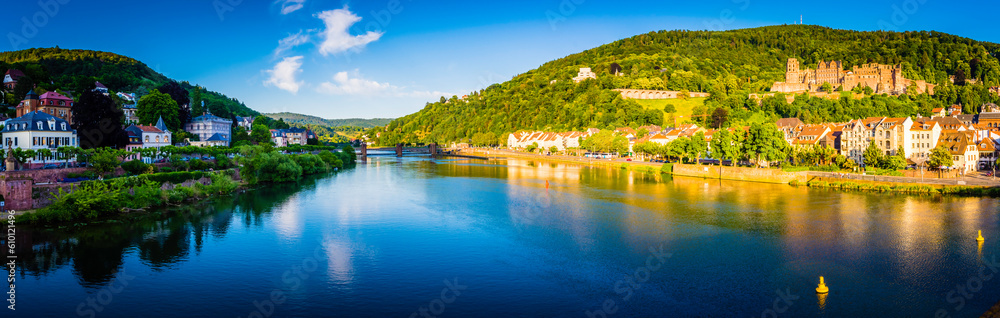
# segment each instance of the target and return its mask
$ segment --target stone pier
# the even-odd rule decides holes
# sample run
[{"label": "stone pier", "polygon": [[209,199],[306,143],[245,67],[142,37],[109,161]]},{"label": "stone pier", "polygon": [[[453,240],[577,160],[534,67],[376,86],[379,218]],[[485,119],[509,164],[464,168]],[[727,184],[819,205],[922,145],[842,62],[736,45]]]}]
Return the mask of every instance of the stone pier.
[{"label": "stone pier", "polygon": [[360,155],[357,159],[361,162],[367,162],[367,144],[363,142],[362,142],[360,146]]},{"label": "stone pier", "polygon": [[404,144],[401,143],[397,144],[395,149],[396,157],[402,157],[403,155],[403,145]]}]

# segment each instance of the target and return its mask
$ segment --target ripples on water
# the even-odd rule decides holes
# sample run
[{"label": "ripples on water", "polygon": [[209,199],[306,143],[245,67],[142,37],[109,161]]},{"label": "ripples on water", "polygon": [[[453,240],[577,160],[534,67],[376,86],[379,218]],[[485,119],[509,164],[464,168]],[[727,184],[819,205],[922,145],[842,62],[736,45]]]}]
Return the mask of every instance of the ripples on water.
[{"label": "ripples on water", "polygon": [[[977,317],[1000,298],[1000,279],[989,279],[961,306],[948,293],[976,276],[980,265],[995,259],[1000,241],[997,199],[840,192],[778,185],[661,176],[611,169],[515,160],[499,161],[373,158],[371,163],[333,175],[263,188],[197,205],[170,209],[165,217],[95,225],[73,231],[25,230],[18,233],[18,317],[104,316],[141,317],[292,316],[405,317],[422,309],[442,317],[498,316],[583,317],[613,303],[613,316],[698,317],[767,316],[772,309],[779,316],[874,317],[925,317],[942,309],[952,317]],[[821,274],[832,290],[821,302],[813,290]],[[981,228],[988,241],[978,247],[974,238]]]}]

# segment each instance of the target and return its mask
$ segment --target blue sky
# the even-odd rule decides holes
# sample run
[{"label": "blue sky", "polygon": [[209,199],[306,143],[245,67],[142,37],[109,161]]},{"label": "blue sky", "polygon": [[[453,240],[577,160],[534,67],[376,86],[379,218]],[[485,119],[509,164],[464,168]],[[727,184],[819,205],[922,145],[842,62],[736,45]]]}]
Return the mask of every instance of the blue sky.
[{"label": "blue sky", "polygon": [[442,95],[461,95],[508,79],[551,60],[634,35],[662,29],[729,29],[795,23],[801,14],[805,23],[844,29],[934,30],[991,42],[1000,42],[996,16],[1000,12],[994,2],[976,1],[899,0],[895,1],[855,0],[819,5],[815,2],[742,0],[652,1],[539,0],[533,1],[453,1],[191,0],[161,1],[108,0],[102,1],[65,0],[5,1],[0,26],[6,40],[0,42],[0,52],[39,46],[110,51],[135,58],[173,79],[185,80],[234,97],[261,112],[290,111],[329,118],[370,117],[398,117],[415,112]]}]

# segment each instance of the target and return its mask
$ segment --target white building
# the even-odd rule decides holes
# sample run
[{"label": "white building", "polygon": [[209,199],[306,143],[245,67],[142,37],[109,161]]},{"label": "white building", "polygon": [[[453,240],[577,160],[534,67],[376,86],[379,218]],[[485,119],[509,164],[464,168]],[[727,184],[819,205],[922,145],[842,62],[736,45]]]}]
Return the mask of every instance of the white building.
[{"label": "white building", "polygon": [[43,112],[34,111],[17,118],[8,120],[4,125],[3,134],[4,144],[14,148],[31,149],[36,150],[49,149],[55,156],[43,159],[40,154],[26,163],[30,167],[40,166],[42,161],[49,163],[57,163],[57,148],[63,146],[79,147],[79,141],[76,130],[72,129],[67,121]]},{"label": "white building", "polygon": [[583,81],[587,79],[596,79],[596,73],[592,72],[591,68],[580,68],[579,73],[578,71],[578,76],[573,78],[572,80],[576,83],[582,82]]},{"label": "white building", "polygon": [[228,146],[231,139],[232,120],[222,118],[214,115],[207,111],[203,116],[195,118],[185,126],[185,130],[199,137],[199,141],[191,141],[190,144],[198,146]]},{"label": "white building", "polygon": [[161,116],[155,126],[137,125],[131,125],[125,129],[129,133],[130,137],[134,136],[138,139],[134,141],[130,140],[130,144],[128,148],[154,148],[159,149],[165,146],[171,145],[172,134],[165,125]]}]

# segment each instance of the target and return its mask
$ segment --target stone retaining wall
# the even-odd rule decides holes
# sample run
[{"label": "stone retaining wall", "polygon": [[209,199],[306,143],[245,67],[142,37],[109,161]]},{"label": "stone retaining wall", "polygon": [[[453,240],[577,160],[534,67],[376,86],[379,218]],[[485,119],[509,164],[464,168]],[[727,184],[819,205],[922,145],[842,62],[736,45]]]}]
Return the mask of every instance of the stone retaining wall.
[{"label": "stone retaining wall", "polygon": [[808,180],[808,176],[803,172],[788,172],[776,169],[760,168],[754,168],[700,165],[673,164],[673,175],[718,179],[773,183],[788,183],[794,180],[804,183]]}]

